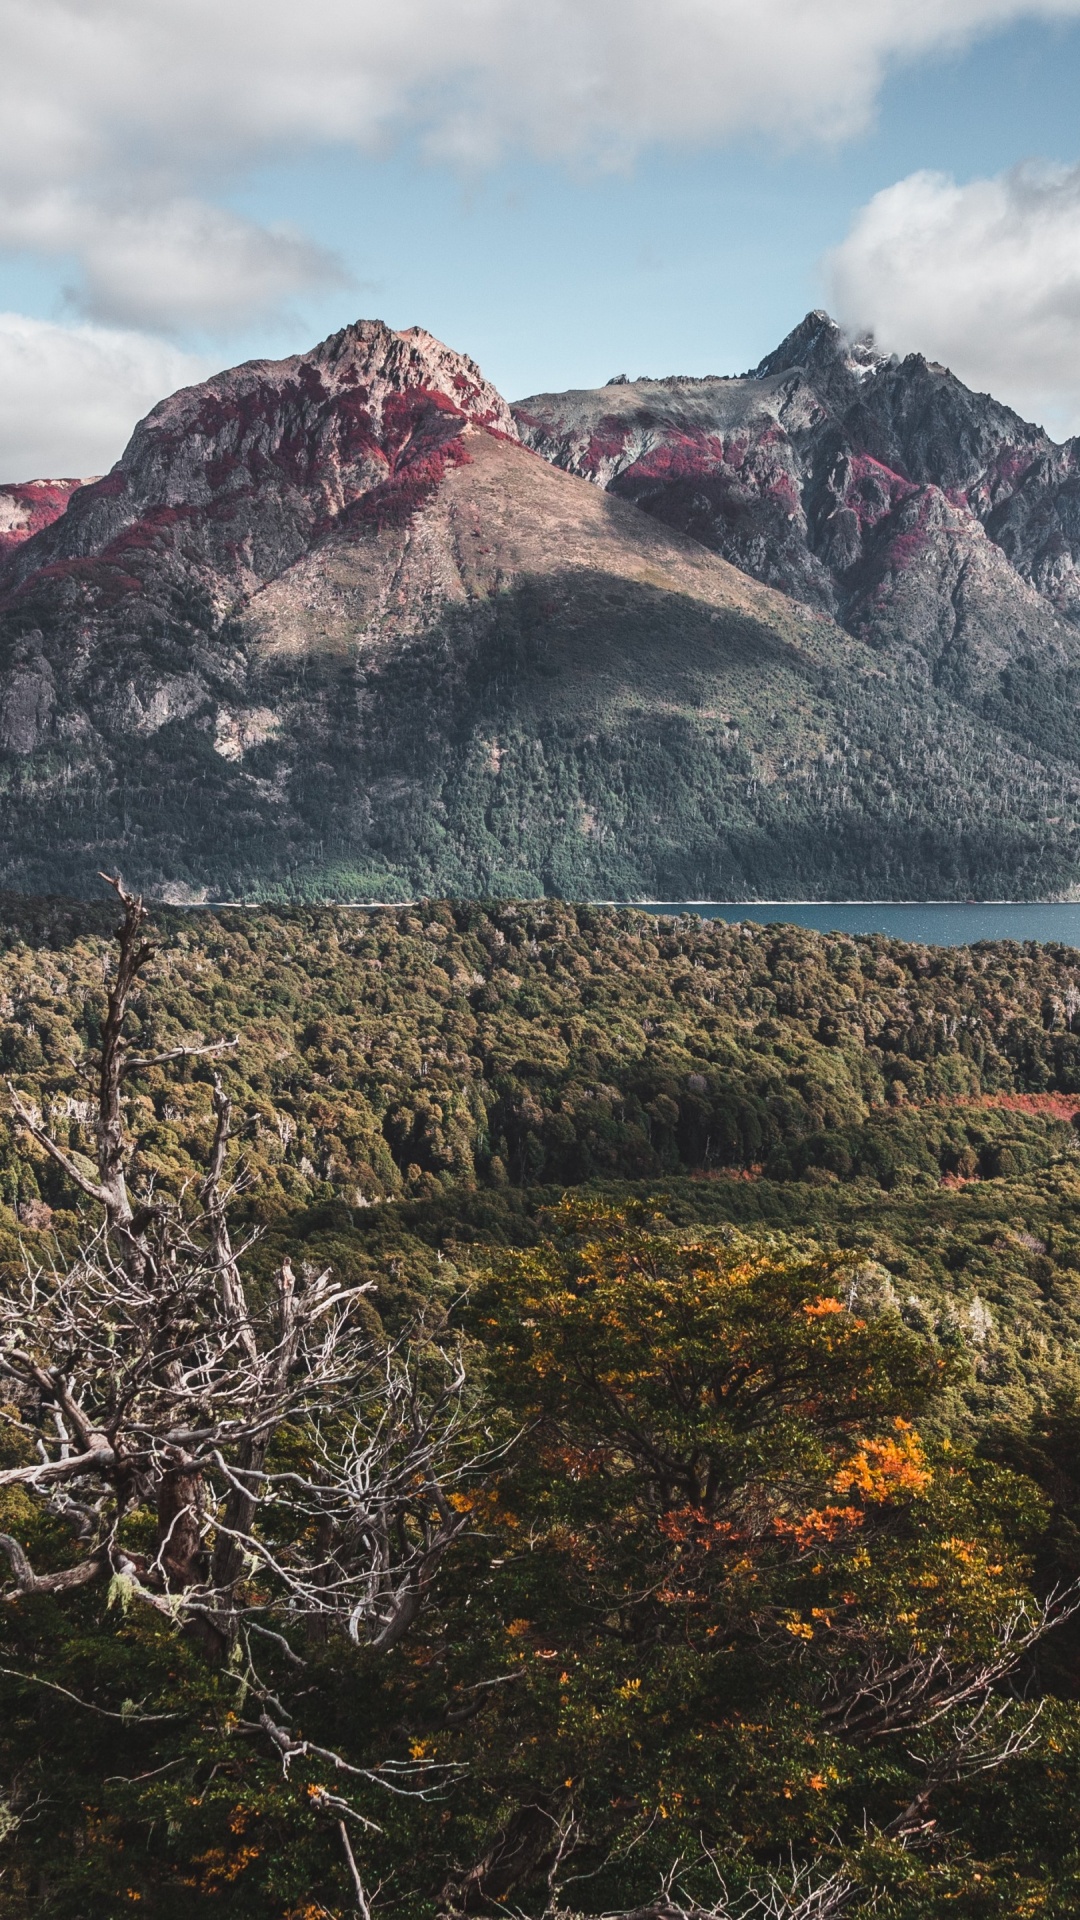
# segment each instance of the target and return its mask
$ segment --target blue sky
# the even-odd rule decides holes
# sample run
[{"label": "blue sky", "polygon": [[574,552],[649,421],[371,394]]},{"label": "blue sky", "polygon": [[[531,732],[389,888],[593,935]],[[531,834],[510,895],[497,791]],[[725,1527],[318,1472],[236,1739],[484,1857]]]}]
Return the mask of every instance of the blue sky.
[{"label": "blue sky", "polygon": [[[358,315],[423,326],[475,357],[508,397],[636,373],[738,371],[756,362],[811,305],[831,305],[847,324],[870,325],[888,350],[924,349],[1063,433],[1080,425],[1080,0],[916,0],[902,19],[890,0],[670,0],[646,13],[630,0],[440,0],[397,0],[399,32],[370,0],[263,0],[158,0],[156,40],[130,0],[0,0],[8,76],[0,88],[0,340],[0,478],[108,465],[139,412],[172,386],[246,357],[294,352]],[[455,25],[476,69],[456,79],[445,58]],[[297,32],[310,19],[326,38],[294,59]]]},{"label": "blue sky", "polygon": [[262,173],[234,203],[259,218],[290,217],[340,254],[360,283],[307,304],[301,321],[249,335],[250,352],[291,351],[363,311],[398,327],[419,323],[473,356],[508,397],[601,383],[614,373],[737,372],[755,364],[812,307],[829,303],[822,257],[844,238],[858,209],[880,190],[921,168],[944,171],[962,180],[999,173],[1028,158],[1080,162],[1080,25],[1025,22],[958,54],[927,58],[888,76],[869,132],[825,151],[808,144],[786,154],[761,136],[713,150],[648,152],[616,174],[520,160],[468,178],[422,159],[413,143],[382,159],[364,160],[344,150]]}]

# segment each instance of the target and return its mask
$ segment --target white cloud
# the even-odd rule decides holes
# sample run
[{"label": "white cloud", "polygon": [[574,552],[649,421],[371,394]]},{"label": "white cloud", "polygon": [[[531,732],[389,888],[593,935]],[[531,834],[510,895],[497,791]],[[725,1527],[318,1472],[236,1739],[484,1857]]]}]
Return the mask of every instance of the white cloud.
[{"label": "white cloud", "polygon": [[346,283],[347,277],[333,257],[293,230],[260,226],[229,211],[189,198],[163,198],[159,202],[114,205],[58,188],[13,203],[0,195],[0,243],[80,262],[80,283],[69,292],[73,302],[88,318],[177,333],[208,326],[220,333],[254,317],[277,314],[293,295],[316,284]]},{"label": "white cloud", "polygon": [[847,237],[825,262],[836,317],[853,329],[870,328],[884,351],[919,351],[948,365],[971,386],[991,392],[1058,434],[1080,430],[1080,167],[1029,164],[999,176],[959,185],[943,173],[918,172],[878,194],[858,214]]},{"label": "white cloud", "polygon": [[[954,47],[1020,18],[1080,18],[1078,0],[571,0],[0,0],[0,245],[55,261],[88,325],[65,327],[0,318],[0,471],[17,478],[46,467],[95,470],[112,462],[135,418],[166,391],[206,370],[202,363],[148,336],[231,330],[290,304],[306,287],[343,277],[335,260],[295,231],[266,228],[227,209],[228,195],[255,166],[337,143],[372,151],[408,131],[435,157],[467,167],[487,165],[514,148],[563,162],[619,166],[650,144],[701,146],[759,134],[784,144],[847,139],[866,124],[888,65]],[[833,267],[846,312],[863,307],[881,331],[976,367],[978,342],[1000,387],[1000,313],[971,328],[954,351],[949,316],[980,287],[977,240],[968,284],[945,209],[976,190],[906,182],[865,211]],[[1069,175],[1041,185],[1028,175],[982,187],[1014,208],[1024,196],[1044,210],[1031,278],[1045,293],[1041,309],[1029,299],[1022,351],[1057,392],[1072,336],[1067,255],[1076,188]],[[906,235],[916,293],[905,290],[887,260],[890,233]],[[919,274],[928,220],[946,258]],[[1021,259],[1023,236],[991,247],[994,259]],[[932,302],[934,273],[952,274],[953,294]],[[1023,271],[1001,268],[1015,313]]]},{"label": "white cloud", "polygon": [[166,394],[207,376],[209,363],[160,340],[133,333],[88,326],[66,327],[9,313],[0,315],[0,482],[42,477],[84,477],[107,470],[118,458],[137,419]]},{"label": "white cloud", "polygon": [[887,65],[957,45],[1016,19],[1077,17],[1080,0],[663,0],[353,0],[15,0],[0,0],[0,242],[73,252],[82,265],[84,310],[137,324],[152,318],[228,326],[238,317],[247,280],[250,312],[333,270],[326,257],[289,234],[268,234],[194,202],[214,200],[251,165],[314,145],[342,142],[372,148],[408,126],[435,155],[482,165],[515,146],[552,158],[618,163],[649,143],[703,144],[760,132],[785,143],[849,137],[866,123]]}]

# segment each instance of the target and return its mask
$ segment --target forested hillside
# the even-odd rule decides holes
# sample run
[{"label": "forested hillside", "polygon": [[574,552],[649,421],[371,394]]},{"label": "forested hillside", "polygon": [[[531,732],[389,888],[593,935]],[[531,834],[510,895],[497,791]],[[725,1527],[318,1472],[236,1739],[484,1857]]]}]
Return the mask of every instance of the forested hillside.
[{"label": "forested hillside", "polygon": [[746,380],[663,381],[539,399],[515,418],[472,361],[424,333],[360,320],[300,355],[238,366],[163,401],[140,423],[112,473],[87,485],[0,488],[13,535],[0,557],[0,885],[83,894],[89,873],[107,866],[172,902],[398,900],[439,893],[589,899],[1070,898],[1080,871],[1080,776],[1072,716],[1080,683],[1080,636],[1072,619],[1071,454],[926,362],[853,362],[835,327],[818,316]]},{"label": "forested hillside", "polygon": [[[782,1176],[826,1152],[824,1137],[890,1126],[902,1157],[907,1109],[1004,1093],[1080,1092],[1080,957],[1072,948],[990,942],[971,949],[932,950],[888,940],[546,903],[423,903],[419,908],[167,914],[146,1017],[148,1050],[185,1034],[236,1034],[235,1095],[249,1113],[248,1148],[269,1192],[285,1202],[332,1195],[357,1209],[382,1198],[450,1190],[754,1167]],[[9,1075],[58,1104],[74,1145],[81,1137],[73,1053],[95,1034],[108,911],[61,902],[27,903],[8,897],[3,914],[4,1061]],[[141,1152],[163,1175],[184,1165],[184,1141],[205,1116],[205,1088],[195,1068],[179,1091],[151,1075],[142,1098]],[[32,1167],[8,1160],[8,1200],[32,1192]],[[949,1164],[948,1118],[939,1113],[941,1173],[959,1170]],[[49,1174],[47,1199],[62,1204],[62,1177]]]},{"label": "forested hillside", "polygon": [[[631,1913],[749,1916],[1072,1914],[1080,1884],[1080,1642],[1067,1593],[1079,1571],[1080,953],[990,942],[964,950],[566,906],[429,901],[413,909],[163,914],[109,1025],[115,910],[7,899],[2,910],[2,1045],[12,1101],[0,1140],[0,1570],[0,1915],[106,1920],[126,1911],[309,1920],[372,1914]],[[87,1046],[114,1060],[130,1212],[118,1203]],[[235,1034],[236,1048],[178,1056]]]},{"label": "forested hillside", "polygon": [[[397,1232],[441,1243],[520,1238],[536,1208],[583,1181],[671,1196],[679,1218],[777,1226],[904,1219],[902,1267],[937,1299],[949,1280],[948,1221],[978,1243],[1008,1181],[1021,1180],[1043,1222],[1024,1229],[1057,1248],[1058,1307],[1038,1305],[1042,1336],[1072,1296],[1074,1113],[1080,1112],[1080,955],[1073,948],[1005,943],[934,950],[889,940],[569,906],[429,902],[417,909],[163,914],[152,988],[137,1006],[144,1052],[235,1034],[238,1045],[222,1062],[253,1187],[241,1204],[272,1240],[299,1230],[387,1283],[384,1250]],[[73,1064],[100,1033],[100,986],[112,922],[109,909],[8,899],[2,919],[3,1065],[75,1154],[92,1152],[90,1089]],[[209,1122],[209,1068],[194,1060],[143,1074],[131,1096],[140,1168],[175,1191],[192,1176]],[[73,1231],[77,1193],[66,1174],[22,1135],[9,1114],[0,1131],[0,1177],[9,1259],[17,1229]],[[1012,1237],[970,1251],[974,1272],[1018,1278],[1049,1257]],[[909,1243],[941,1242],[930,1277]]]}]

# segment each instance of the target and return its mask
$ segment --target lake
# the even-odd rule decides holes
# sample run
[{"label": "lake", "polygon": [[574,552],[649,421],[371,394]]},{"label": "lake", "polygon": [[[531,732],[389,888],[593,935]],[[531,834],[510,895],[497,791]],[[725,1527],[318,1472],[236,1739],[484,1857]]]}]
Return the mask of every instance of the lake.
[{"label": "lake", "polygon": [[1057,942],[1080,948],[1080,903],[784,903],[640,903],[646,911],[668,914],[692,913],[708,919],[794,924],[824,932],[837,931],[852,934],[880,933],[910,942],[933,945],[967,945],[982,940]]}]

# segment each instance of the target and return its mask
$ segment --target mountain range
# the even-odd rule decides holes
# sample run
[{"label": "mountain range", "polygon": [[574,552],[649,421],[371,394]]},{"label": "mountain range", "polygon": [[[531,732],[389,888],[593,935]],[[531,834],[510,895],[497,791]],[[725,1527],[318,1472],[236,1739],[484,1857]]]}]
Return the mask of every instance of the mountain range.
[{"label": "mountain range", "polygon": [[103,479],[23,482],[0,488],[0,886],[84,893],[106,865],[166,899],[265,898],[392,899],[434,893],[673,899],[1080,897],[1080,480],[1077,441],[1061,444],[922,356],[884,357],[816,312],[743,377],[637,379],[507,404],[472,363],[423,332],[361,321],[289,360],[250,362],[164,400],[137,427],[120,461]]}]

